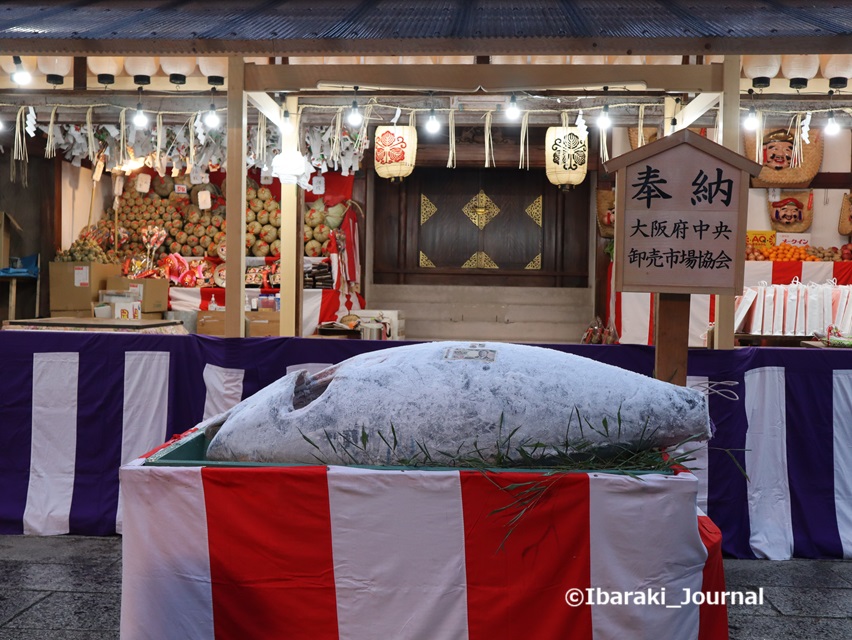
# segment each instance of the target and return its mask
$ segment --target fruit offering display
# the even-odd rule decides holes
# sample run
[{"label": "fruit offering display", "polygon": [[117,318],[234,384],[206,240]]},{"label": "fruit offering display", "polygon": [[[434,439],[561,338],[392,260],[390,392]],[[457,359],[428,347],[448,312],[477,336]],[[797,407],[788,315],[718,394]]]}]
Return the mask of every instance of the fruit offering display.
[{"label": "fruit offering display", "polygon": [[332,232],[341,226],[347,207],[345,203],[340,203],[327,208],[324,200],[320,199],[306,204],[304,221],[303,238],[304,254],[309,257],[328,256],[329,242]]},{"label": "fruit offering display", "polygon": [[[136,175],[126,178],[122,194],[116,198],[117,211],[112,209],[107,210],[106,217],[111,220],[117,215],[119,226],[128,230],[130,240],[122,246],[122,255],[148,255],[153,259],[165,253],[177,253],[185,257],[215,256],[221,236],[217,239],[218,234],[225,230],[225,201],[215,185],[199,185],[211,193],[211,209],[203,210],[198,207],[198,191],[190,184],[187,176],[173,178],[154,176],[147,193],[136,190]],[[146,231],[155,227],[162,229],[166,235],[165,241],[155,247],[151,246],[150,237],[146,238]],[[181,184],[188,193],[178,193],[173,189]]]},{"label": "fruit offering display", "polygon": [[785,243],[769,247],[747,247],[746,254],[746,260],[766,261],[788,261],[829,262],[852,261],[852,243],[845,244],[840,247],[832,247],[826,248],[819,246],[795,246]]},{"label": "fruit offering display", "polygon": [[101,246],[94,238],[88,237],[80,237],[72,243],[68,249],[57,252],[55,261],[62,262],[89,262],[109,264],[118,262],[115,252],[111,250],[105,252]]},{"label": "fruit offering display", "polygon": [[246,225],[245,248],[246,254],[258,257],[272,256],[277,258],[280,254],[280,247],[279,234],[281,223],[280,203],[275,199],[270,188],[263,186],[259,186],[253,179],[247,179],[246,198]]}]

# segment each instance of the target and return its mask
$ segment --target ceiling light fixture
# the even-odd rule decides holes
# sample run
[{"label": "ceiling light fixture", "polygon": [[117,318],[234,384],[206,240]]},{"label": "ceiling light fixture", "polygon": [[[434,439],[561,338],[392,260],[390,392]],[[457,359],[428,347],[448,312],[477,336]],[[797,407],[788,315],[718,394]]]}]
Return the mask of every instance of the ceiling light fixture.
[{"label": "ceiling light fixture", "polygon": [[354,86],[355,97],[352,102],[351,108],[347,116],[347,123],[353,127],[360,127],[363,121],[363,117],[358,106],[357,99],[358,86]]},{"label": "ceiling light fixture", "polygon": [[506,110],[506,116],[511,120],[516,120],[520,115],[520,111],[518,107],[516,97],[513,93],[510,99],[509,104]]},{"label": "ceiling light fixture", "polygon": [[431,134],[435,134],[439,132],[441,128],[441,123],[437,120],[436,113],[434,108],[430,108],[429,117],[425,126],[426,131]]},{"label": "ceiling light fixture", "polygon": [[20,56],[13,56],[13,62],[15,66],[15,71],[11,74],[11,78],[14,83],[20,85],[27,85],[32,81],[32,77],[29,71],[25,70]]},{"label": "ceiling light fixture", "polygon": [[751,98],[752,102],[749,108],[748,113],[743,123],[745,130],[754,131],[758,128],[758,120],[755,106],[754,105],[754,89],[749,89],[748,93]]},{"label": "ceiling light fixture", "polygon": [[605,130],[611,126],[611,120],[609,116],[609,105],[604,105],[600,114],[597,121],[597,125],[601,130]]},{"label": "ceiling light fixture", "polygon": [[840,130],[840,127],[835,118],[834,111],[832,108],[833,96],[835,92],[830,89],[828,93],[829,97],[829,103],[828,120],[824,128],[824,132],[826,135],[833,136],[838,134]]},{"label": "ceiling light fixture", "polygon": [[215,86],[211,88],[211,102],[209,110],[204,117],[204,124],[210,129],[217,128],[220,124],[220,118],[216,111],[216,107],[214,101],[216,93],[216,89]]},{"label": "ceiling light fixture", "polygon": [[142,96],[143,90],[142,86],[138,86],[138,100],[136,112],[133,118],[133,124],[138,128],[145,127],[148,123],[148,119],[143,110],[142,109]]}]

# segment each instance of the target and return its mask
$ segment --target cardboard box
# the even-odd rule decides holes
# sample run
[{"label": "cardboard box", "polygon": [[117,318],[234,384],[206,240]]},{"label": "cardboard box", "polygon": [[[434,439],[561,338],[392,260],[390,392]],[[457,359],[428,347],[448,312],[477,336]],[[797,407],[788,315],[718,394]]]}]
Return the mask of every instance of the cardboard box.
[{"label": "cardboard box", "polygon": [[161,312],[168,310],[169,296],[168,298],[169,284],[167,279],[144,278],[134,279],[118,276],[108,278],[106,288],[120,291],[131,290],[137,290],[142,303],[142,313]]},{"label": "cardboard box", "polygon": [[271,336],[278,337],[280,334],[280,315],[279,311],[267,309],[260,309],[262,310],[247,312],[245,314],[246,328],[245,337],[264,337]]},{"label": "cardboard box", "polygon": [[199,311],[197,318],[196,333],[200,334],[223,337],[225,334],[225,311]]},{"label": "cardboard box", "polygon": [[87,309],[71,310],[51,310],[50,317],[90,318],[93,317],[93,312],[91,306]]},{"label": "cardboard box", "polygon": [[103,318],[122,319],[130,319],[137,320],[142,319],[141,303],[138,301],[128,301],[124,302],[106,302],[93,305],[93,312],[95,317]]},{"label": "cardboard box", "polygon": [[121,269],[120,265],[83,262],[51,262],[49,266],[50,300],[50,311],[73,311],[86,310],[91,316],[91,304],[98,301],[98,294],[101,289],[105,289],[107,278],[120,275]]},{"label": "cardboard box", "polygon": [[151,312],[147,313],[142,311],[141,315],[141,319],[146,320],[160,320],[164,319],[164,314],[161,312]]},{"label": "cardboard box", "polygon": [[[245,312],[245,337],[256,337],[279,336],[280,330],[279,312],[270,310],[261,310],[257,311]],[[225,311],[198,311],[197,318],[196,333],[207,335],[225,337]]]}]

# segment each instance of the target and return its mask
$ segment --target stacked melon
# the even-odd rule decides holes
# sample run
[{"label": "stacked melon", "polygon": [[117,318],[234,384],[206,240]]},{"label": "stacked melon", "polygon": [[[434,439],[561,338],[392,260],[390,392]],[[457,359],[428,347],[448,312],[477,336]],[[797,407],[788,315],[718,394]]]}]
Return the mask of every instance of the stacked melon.
[{"label": "stacked melon", "polygon": [[346,211],[346,205],[342,203],[329,207],[321,199],[314,202],[306,204],[303,233],[304,254],[309,257],[316,257],[328,255],[331,233],[341,225]]},{"label": "stacked melon", "polygon": [[[142,241],[142,229],[152,226],[164,228],[170,236],[156,252],[161,253],[178,253],[186,257],[216,256],[219,245],[224,239],[226,226],[225,217],[225,202],[216,186],[212,184],[190,185],[188,177],[153,176],[150,189],[146,194],[136,190],[136,176],[126,179],[122,195],[118,199],[118,225],[127,229],[130,235],[129,241],[123,248],[126,254],[143,254],[147,251]],[[198,194],[202,191],[210,191],[212,208],[203,211],[198,205]],[[175,193],[175,185],[185,185],[187,193]],[[117,213],[109,208],[106,215],[111,218]]]},{"label": "stacked melon", "polygon": [[277,258],[280,254],[280,240],[279,235],[281,224],[281,217],[280,204],[275,200],[271,191],[268,187],[262,186],[258,187],[249,185],[246,190],[246,230],[245,239],[246,255],[252,255],[258,257],[272,256]]}]

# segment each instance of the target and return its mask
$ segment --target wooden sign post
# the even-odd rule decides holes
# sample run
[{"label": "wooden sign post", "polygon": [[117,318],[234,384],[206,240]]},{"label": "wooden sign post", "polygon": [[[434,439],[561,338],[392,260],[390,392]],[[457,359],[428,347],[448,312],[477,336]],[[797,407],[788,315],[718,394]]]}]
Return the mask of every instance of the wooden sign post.
[{"label": "wooden sign post", "polygon": [[655,378],[685,386],[687,358],[690,294],[742,295],[743,281],[749,175],[757,175],[761,169],[759,165],[691,131],[685,129],[611,160],[604,165],[608,173],[616,171],[615,290],[629,292],[656,292],[655,319]]}]

